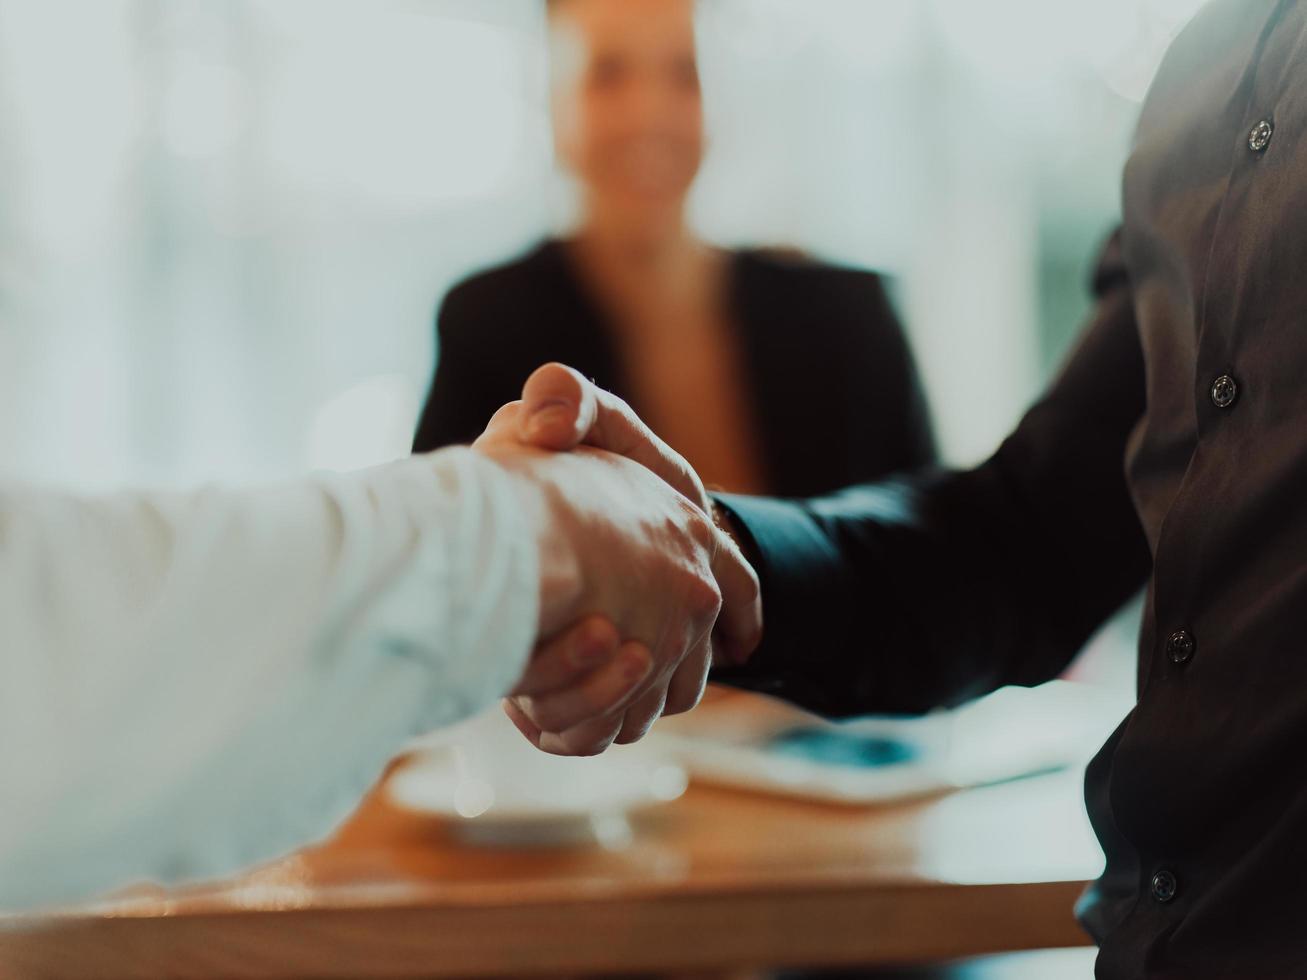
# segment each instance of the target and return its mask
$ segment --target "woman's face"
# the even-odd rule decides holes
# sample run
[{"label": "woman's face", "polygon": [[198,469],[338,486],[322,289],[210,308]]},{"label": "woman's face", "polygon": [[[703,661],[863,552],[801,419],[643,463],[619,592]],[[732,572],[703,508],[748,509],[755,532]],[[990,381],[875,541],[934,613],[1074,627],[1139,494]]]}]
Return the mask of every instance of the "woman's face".
[{"label": "woman's face", "polygon": [[557,0],[552,15],[555,80],[554,114],[557,145],[564,162],[585,186],[592,204],[608,211],[610,216],[641,220],[678,213],[700,166],[704,148],[703,114],[695,50],[694,0]]}]

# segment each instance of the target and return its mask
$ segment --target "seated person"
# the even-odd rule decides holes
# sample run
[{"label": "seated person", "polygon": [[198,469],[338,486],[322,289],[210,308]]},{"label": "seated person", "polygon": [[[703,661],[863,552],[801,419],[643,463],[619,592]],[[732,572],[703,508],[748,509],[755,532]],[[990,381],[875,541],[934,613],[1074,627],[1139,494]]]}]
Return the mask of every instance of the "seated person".
[{"label": "seated person", "polygon": [[[754,250],[725,252],[698,241],[685,225],[686,198],[704,155],[703,111],[696,62],[693,0],[555,0],[549,5],[556,141],[561,159],[583,187],[583,219],[573,238],[545,242],[524,258],[466,281],[450,292],[439,315],[439,366],[414,444],[418,452],[473,440],[498,406],[517,397],[533,368],[562,360],[624,399],[697,469],[707,484],[734,491],[792,496],[815,494],[931,462],[935,453],[910,353],[878,276]],[[810,439],[814,424],[824,433],[819,443]]]}]

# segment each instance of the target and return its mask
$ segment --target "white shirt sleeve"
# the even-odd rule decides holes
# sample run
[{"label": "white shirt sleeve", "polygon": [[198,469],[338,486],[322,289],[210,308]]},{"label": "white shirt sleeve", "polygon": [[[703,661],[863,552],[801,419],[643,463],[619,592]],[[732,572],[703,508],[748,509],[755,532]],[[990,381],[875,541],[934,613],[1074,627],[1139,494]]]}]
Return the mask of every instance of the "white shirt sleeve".
[{"label": "white shirt sleeve", "polygon": [[509,690],[523,669],[538,622],[538,554],[507,475],[468,449],[452,449],[349,475],[317,477],[275,488],[80,499],[32,490],[0,488],[0,909],[77,900],[143,878],[173,882],[228,873],[320,837],[345,817],[406,738],[469,716]]}]

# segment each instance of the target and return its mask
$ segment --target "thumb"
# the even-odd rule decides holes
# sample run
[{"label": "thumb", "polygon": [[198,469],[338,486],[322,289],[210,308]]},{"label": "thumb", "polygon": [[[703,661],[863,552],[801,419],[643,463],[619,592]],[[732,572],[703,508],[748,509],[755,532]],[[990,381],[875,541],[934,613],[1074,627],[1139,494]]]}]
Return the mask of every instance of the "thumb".
[{"label": "thumb", "polygon": [[519,438],[528,445],[556,451],[566,451],[584,445],[622,456],[647,468],[705,512],[709,510],[709,501],[701,481],[686,461],[652,432],[620,398],[597,387],[573,369],[554,363],[539,368],[528,380],[523,392],[522,411],[519,417]]},{"label": "thumb", "polygon": [[523,391],[522,410],[518,417],[519,435],[523,442],[541,449],[566,452],[586,442],[595,423],[598,410],[596,388],[574,370],[558,363],[550,363],[536,370],[527,381]]},{"label": "thumb", "polygon": [[492,417],[485,430],[473,443],[473,447],[482,449],[506,439],[513,440],[517,431],[521,424],[522,403],[518,401],[502,406]]}]

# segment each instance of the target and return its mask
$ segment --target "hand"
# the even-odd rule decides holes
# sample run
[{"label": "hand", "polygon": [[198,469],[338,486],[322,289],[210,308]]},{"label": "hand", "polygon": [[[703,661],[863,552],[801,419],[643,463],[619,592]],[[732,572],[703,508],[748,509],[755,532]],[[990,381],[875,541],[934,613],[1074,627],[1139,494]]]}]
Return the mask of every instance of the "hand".
[{"label": "hand", "polygon": [[542,569],[540,635],[551,638],[586,615],[602,614],[628,642],[615,662],[623,676],[637,685],[633,691],[617,692],[618,685],[581,685],[566,693],[519,693],[513,703],[539,734],[523,728],[543,749],[571,754],[591,754],[616,741],[633,741],[644,733],[668,703],[682,711],[698,701],[711,657],[710,637],[723,601],[718,580],[737,582],[743,570],[756,595],[756,582],[746,568],[736,568],[739,556],[700,508],[634,461],[585,447],[568,454],[526,447],[518,436],[520,403],[502,408],[474,448],[496,461],[515,479],[525,514],[539,541]]},{"label": "hand", "polygon": [[[594,615],[540,646],[534,653],[525,675],[505,702],[505,711],[528,740],[543,751],[560,755],[596,754],[607,748],[619,733],[623,715],[613,712],[631,698],[652,667],[652,654],[640,643],[621,643],[614,626],[604,618]],[[516,704],[527,698],[538,716],[549,719],[559,732],[546,732],[528,718]]]},{"label": "hand", "polygon": [[[521,442],[556,451],[569,451],[583,444],[620,454],[653,472],[706,513],[713,506],[694,470],[661,440],[619,398],[603,391],[570,369],[553,363],[538,370],[527,382],[523,402],[512,409]],[[732,537],[719,541],[727,557],[715,566],[724,603],[708,652],[686,658],[662,690],[656,687],[629,705],[616,742],[637,741],[661,714],[674,714],[690,709],[699,702],[711,664],[736,665],[744,662],[760,642],[762,623],[757,579]],[[563,751],[559,743],[597,741],[612,734],[595,724],[560,735],[548,732],[543,717],[533,715],[531,702],[518,698],[506,703],[506,711],[528,738],[550,751]]]},{"label": "hand", "polygon": [[[556,451],[569,451],[581,445],[617,454],[644,466],[710,515],[717,511],[697,474],[679,454],[661,440],[620,398],[596,386],[571,368],[555,363],[538,368],[526,382],[520,407],[515,412],[520,440],[526,444]],[[713,638],[715,664],[732,667],[746,662],[762,638],[762,613],[756,574],[746,561],[729,526],[723,528],[736,561],[721,563],[726,580],[721,582],[724,604]]]}]

